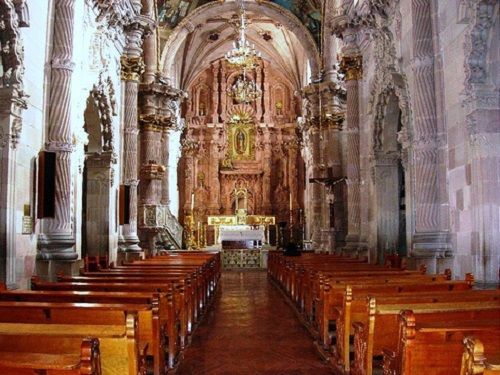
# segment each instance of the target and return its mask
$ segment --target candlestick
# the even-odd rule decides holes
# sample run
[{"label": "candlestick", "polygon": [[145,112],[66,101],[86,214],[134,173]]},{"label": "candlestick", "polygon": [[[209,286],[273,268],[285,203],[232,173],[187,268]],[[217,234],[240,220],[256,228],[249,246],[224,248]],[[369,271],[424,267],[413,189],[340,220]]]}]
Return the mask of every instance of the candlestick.
[{"label": "candlestick", "polygon": [[194,209],[195,195],[193,192],[191,195],[191,211],[195,210]]}]

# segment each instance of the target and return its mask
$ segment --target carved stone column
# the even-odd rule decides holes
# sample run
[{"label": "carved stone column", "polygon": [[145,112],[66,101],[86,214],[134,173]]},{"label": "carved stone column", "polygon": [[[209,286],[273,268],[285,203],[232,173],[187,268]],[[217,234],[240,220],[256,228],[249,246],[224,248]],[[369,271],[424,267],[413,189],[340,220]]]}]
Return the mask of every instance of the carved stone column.
[{"label": "carved stone column", "polygon": [[[322,225],[324,193],[324,187],[319,183],[313,183],[311,189],[311,194],[310,199],[311,203],[310,218],[310,226],[311,230],[310,235],[313,242],[313,248],[316,250],[322,250],[323,246],[322,239]],[[309,119],[308,132],[309,144],[311,155],[311,168],[309,178],[314,178],[322,175],[323,171],[320,167],[321,140],[318,122],[318,118]]]},{"label": "carved stone column", "polygon": [[212,122],[215,124],[219,123],[219,98],[220,94],[219,85],[219,64],[215,63],[213,64],[212,65],[213,83],[212,92]]},{"label": "carved stone column", "polygon": [[264,66],[263,70],[264,76],[264,84],[263,93],[264,109],[263,107],[264,113],[264,123],[268,124],[271,123],[271,116],[272,112],[271,105],[270,84],[269,80],[270,76],[269,63],[265,61],[263,62]]},{"label": "carved stone column", "polygon": [[263,213],[267,215],[272,212],[271,197],[271,176],[270,172],[272,167],[272,158],[271,153],[272,149],[271,138],[271,131],[267,126],[263,130],[263,145],[264,149],[263,164],[263,169],[264,173],[263,175],[262,198],[262,207]]},{"label": "carved stone column", "polygon": [[10,58],[1,60],[2,72],[0,76],[0,223],[0,280],[4,282],[9,289],[18,287],[17,283],[16,266],[19,256],[24,256],[24,250],[18,255],[17,248],[18,220],[16,206],[16,189],[21,176],[16,176],[16,169],[19,169],[17,158],[17,146],[21,136],[22,126],[22,111],[27,108],[23,90],[23,78],[24,65],[23,42],[20,27],[29,27],[29,21],[23,2],[3,1],[0,7],[0,17],[3,21],[0,36],[0,43],[3,48],[2,55]]},{"label": "carved stone column", "polygon": [[209,174],[208,179],[211,193],[210,200],[209,210],[210,214],[215,215],[219,214],[221,206],[220,201],[220,190],[219,167],[219,149],[218,132],[215,128],[211,134],[211,138],[209,142],[209,151],[210,155]]},{"label": "carved stone column", "polygon": [[220,61],[220,65],[221,89],[221,95],[220,99],[221,101],[221,113],[220,115],[222,122],[225,122],[227,117],[226,115],[227,109],[227,97],[228,99],[227,91],[227,87],[226,66],[225,59],[221,59]]},{"label": "carved stone column", "polygon": [[347,155],[346,162],[348,197],[348,231],[346,239],[346,251],[356,251],[359,245],[360,227],[360,179],[359,118],[359,85],[358,81],[362,76],[362,61],[361,56],[344,56],[341,62],[341,70],[345,75],[347,96],[346,103],[346,137]]},{"label": "carved stone column", "polygon": [[[51,58],[51,66],[49,96],[48,132],[45,150],[56,154],[55,204],[54,217],[42,219],[41,232],[38,238],[38,247],[40,251],[37,256],[38,260],[59,261],[73,261],[77,259],[78,255],[75,250],[75,242],[72,204],[73,192],[71,168],[71,155],[73,151],[73,143],[70,117],[71,105],[71,80],[74,65],[72,61],[73,53],[74,9],[75,0],[54,0],[53,43]],[[48,275],[51,270],[47,270]]]},{"label": "carved stone column", "polygon": [[127,251],[132,252],[141,251],[139,244],[139,238],[137,232],[137,215],[138,161],[138,135],[139,133],[137,120],[138,116],[137,106],[138,98],[138,88],[140,76],[144,69],[142,58],[136,54],[137,50],[140,52],[138,45],[141,39],[141,31],[137,29],[129,31],[129,42],[137,48],[129,48],[130,55],[122,56],[121,63],[121,76],[124,93],[122,114],[123,124],[123,150],[122,163],[123,167],[122,176],[122,184],[129,186],[130,191],[129,212],[129,223],[122,226],[122,235],[119,242],[121,248]]},{"label": "carved stone column", "polygon": [[413,40],[413,59],[411,63],[414,74],[414,82],[415,88],[413,98],[414,131],[413,154],[413,162],[415,173],[414,207],[415,211],[415,231],[412,243],[412,256],[427,258],[431,258],[447,256],[451,248],[448,240],[449,235],[443,225],[443,219],[447,213],[443,211],[439,186],[439,150],[443,136],[438,131],[436,111],[433,38],[430,0],[412,0]]},{"label": "carved stone column", "polygon": [[162,205],[169,206],[170,202],[169,195],[169,132],[168,128],[164,128],[162,132],[161,144],[160,146],[161,158],[160,162],[165,168],[165,172],[164,176],[162,180],[161,201],[160,201]]}]

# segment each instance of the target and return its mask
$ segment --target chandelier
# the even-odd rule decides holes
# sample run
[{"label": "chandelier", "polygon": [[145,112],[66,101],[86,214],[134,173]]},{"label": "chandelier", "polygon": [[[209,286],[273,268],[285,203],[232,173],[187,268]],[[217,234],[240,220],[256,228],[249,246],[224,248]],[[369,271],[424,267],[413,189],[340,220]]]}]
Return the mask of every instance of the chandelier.
[{"label": "chandelier", "polygon": [[245,15],[245,11],[243,7],[243,1],[240,6],[239,35],[238,40],[233,43],[233,49],[226,53],[225,58],[228,62],[228,63],[234,67],[253,69],[259,67],[259,60],[261,57],[261,53],[256,51],[254,44],[250,44],[246,37],[246,30],[247,24]]},{"label": "chandelier", "polygon": [[262,96],[262,92],[255,82],[256,81],[250,81],[246,79],[245,69],[243,73],[236,81],[232,86],[227,89],[227,95],[239,104],[248,104],[255,101]]}]

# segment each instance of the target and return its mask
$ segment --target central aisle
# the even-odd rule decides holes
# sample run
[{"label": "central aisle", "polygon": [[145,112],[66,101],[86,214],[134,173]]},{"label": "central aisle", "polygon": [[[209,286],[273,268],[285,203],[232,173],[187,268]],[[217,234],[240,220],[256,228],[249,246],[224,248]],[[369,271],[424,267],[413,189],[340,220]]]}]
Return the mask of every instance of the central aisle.
[{"label": "central aisle", "polygon": [[313,348],[312,339],[301,325],[279,291],[269,282],[265,271],[251,271],[235,272],[223,272],[220,285],[220,290],[209,313],[195,332],[192,344],[186,351],[185,356],[177,373],[183,375],[190,374],[203,375],[222,374],[233,375],[238,374],[295,375],[304,374],[310,375],[332,374],[327,366],[323,364]]}]

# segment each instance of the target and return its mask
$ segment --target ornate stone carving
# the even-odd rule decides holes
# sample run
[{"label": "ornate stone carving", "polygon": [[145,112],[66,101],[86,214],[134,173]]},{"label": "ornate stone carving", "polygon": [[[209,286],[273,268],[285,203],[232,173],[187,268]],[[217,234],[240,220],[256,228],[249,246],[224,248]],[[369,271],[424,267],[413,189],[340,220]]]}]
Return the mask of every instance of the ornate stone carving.
[{"label": "ornate stone carving", "polygon": [[102,152],[114,152],[114,146],[113,123],[112,117],[116,115],[116,101],[114,88],[110,77],[104,80],[102,74],[100,74],[98,83],[94,85],[91,91],[91,95],[94,101],[96,107],[99,112],[99,117],[101,126],[102,148]]},{"label": "ornate stone carving", "polygon": [[340,66],[340,72],[345,75],[345,81],[356,80],[360,80],[362,77],[362,56],[344,56],[341,61]]},{"label": "ornate stone carving", "polygon": [[132,81],[139,82],[140,76],[144,71],[144,65],[142,57],[136,57],[122,56],[120,60],[121,66],[121,79],[124,81]]},{"label": "ornate stone carving", "polygon": [[464,48],[467,56],[465,60],[466,82],[465,81],[466,90],[471,90],[473,84],[482,84],[486,83],[487,74],[486,69],[487,61],[486,61],[488,49],[487,46],[490,35],[489,32],[494,22],[495,8],[499,6],[497,0],[470,0],[470,5],[473,11],[472,22],[469,28],[468,36],[465,41]]},{"label": "ornate stone carving", "polygon": [[0,5],[0,51],[2,70],[3,74],[0,78],[1,87],[5,87],[16,86],[21,87],[22,83],[22,78],[24,71],[23,63],[24,57],[24,51],[22,41],[20,34],[19,28],[29,26],[29,19],[26,1],[3,0]]}]

